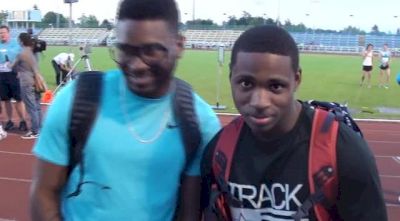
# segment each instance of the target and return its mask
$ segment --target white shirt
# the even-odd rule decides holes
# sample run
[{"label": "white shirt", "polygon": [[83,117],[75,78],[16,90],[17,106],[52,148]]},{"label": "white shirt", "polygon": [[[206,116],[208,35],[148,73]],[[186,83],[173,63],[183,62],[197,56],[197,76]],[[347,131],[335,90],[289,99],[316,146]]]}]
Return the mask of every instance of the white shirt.
[{"label": "white shirt", "polygon": [[61,53],[55,56],[53,59],[58,65],[67,65],[68,63],[68,59],[70,56],[72,62],[74,58],[74,54],[64,53],[65,52]]},{"label": "white shirt", "polygon": [[364,56],[363,66],[372,66],[372,63],[373,51],[368,52],[367,50],[366,52],[365,50],[364,55],[366,54],[365,58]]},{"label": "white shirt", "polygon": [[381,63],[384,64],[388,63],[391,55],[390,53],[391,52],[387,50],[385,51],[380,51],[381,59]]}]

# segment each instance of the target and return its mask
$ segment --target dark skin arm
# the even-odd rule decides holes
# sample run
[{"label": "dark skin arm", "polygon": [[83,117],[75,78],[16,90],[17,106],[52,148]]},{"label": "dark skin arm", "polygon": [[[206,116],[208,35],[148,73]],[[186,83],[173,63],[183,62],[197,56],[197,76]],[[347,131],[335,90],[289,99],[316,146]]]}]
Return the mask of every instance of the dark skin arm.
[{"label": "dark skin arm", "polygon": [[200,221],[201,212],[200,211],[200,182],[201,178],[198,176],[184,176],[181,187],[180,199],[178,215],[177,221]]},{"label": "dark skin arm", "polygon": [[31,187],[30,204],[31,215],[32,221],[63,221],[62,216],[60,210],[60,193],[66,181],[67,173],[67,167],[57,165],[38,159],[35,166],[34,176]]}]

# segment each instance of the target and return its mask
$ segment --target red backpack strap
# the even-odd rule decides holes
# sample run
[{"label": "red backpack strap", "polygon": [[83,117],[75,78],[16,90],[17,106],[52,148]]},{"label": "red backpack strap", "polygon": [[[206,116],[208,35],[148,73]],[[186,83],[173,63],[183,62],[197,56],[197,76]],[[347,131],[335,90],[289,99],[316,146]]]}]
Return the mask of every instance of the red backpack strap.
[{"label": "red backpack strap", "polygon": [[213,158],[212,167],[214,175],[223,175],[224,181],[228,181],[230,173],[231,164],[233,155],[240,133],[243,123],[243,118],[240,116],[235,119],[230,123],[226,126],[224,128],[221,133],[215,148],[214,151]]},{"label": "red backpack strap", "polygon": [[210,204],[214,213],[219,217],[219,220],[231,220],[231,216],[228,203],[230,196],[228,182],[232,161],[233,156],[239,137],[244,121],[242,117],[240,116],[224,127],[220,135],[213,153],[212,164],[212,169],[214,177],[216,182],[212,184],[211,190],[212,192],[210,200]]},{"label": "red backpack strap", "polygon": [[332,219],[327,209],[334,204],[336,200],[338,183],[337,177],[336,150],[337,136],[339,124],[335,119],[335,115],[325,110],[316,107],[315,110],[310,141],[308,169],[308,178],[310,191],[310,195],[298,209],[296,213],[292,215],[295,221],[299,221],[303,218],[307,217],[311,208],[314,208],[316,218],[320,221],[328,221]]},{"label": "red backpack strap", "polygon": [[[315,194],[322,189],[323,194],[330,204],[336,201],[338,183],[337,172],[337,165],[336,150],[337,138],[339,123],[335,120],[335,116],[331,113],[322,109],[316,108],[315,111],[310,142],[309,159],[309,168],[308,177],[311,194]],[[315,203],[314,208],[315,214],[318,220],[322,221],[326,221],[330,220],[330,215],[324,206],[320,203]]]}]

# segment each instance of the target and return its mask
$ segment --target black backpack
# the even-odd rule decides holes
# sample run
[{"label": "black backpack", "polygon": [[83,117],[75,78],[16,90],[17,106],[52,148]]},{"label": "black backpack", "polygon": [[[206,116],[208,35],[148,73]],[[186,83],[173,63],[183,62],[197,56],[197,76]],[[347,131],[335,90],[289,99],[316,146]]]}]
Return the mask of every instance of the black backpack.
[{"label": "black backpack", "polygon": [[[310,108],[315,109],[310,140],[308,168],[309,182],[310,195],[292,216],[295,221],[299,221],[308,216],[311,209],[313,209],[316,217],[320,220],[335,220],[335,214],[330,213],[330,208],[336,201],[338,182],[336,155],[336,139],[338,132],[339,122],[343,122],[361,137],[363,137],[361,130],[350,115],[347,106],[334,102],[328,102],[311,100],[306,102]],[[205,211],[204,221],[213,221],[217,218],[219,220],[228,221],[232,220],[230,206],[241,207],[241,201],[233,197],[229,189],[228,181],[230,176],[232,161],[244,122],[243,117],[239,116],[222,129],[215,146],[212,161],[212,172],[215,179],[211,186],[211,196],[209,200],[209,206]]]},{"label": "black backpack", "polygon": [[[96,71],[81,72],[76,80],[77,82],[75,94],[71,111],[71,116],[69,130],[69,139],[70,143],[69,154],[68,177],[74,168],[79,164],[79,175],[80,173],[79,182],[75,191],[69,194],[68,197],[78,196],[81,191],[81,186],[87,183],[98,184],[93,181],[84,181],[84,174],[85,174],[83,149],[90,133],[98,113],[98,109],[102,92],[102,85],[104,73]],[[182,80],[175,78],[175,91],[173,99],[173,107],[178,126],[179,126],[186,152],[186,158],[185,169],[190,163],[194,157],[197,149],[201,142],[201,135],[194,107],[192,89],[190,85]],[[100,185],[104,190],[110,187]]]}]

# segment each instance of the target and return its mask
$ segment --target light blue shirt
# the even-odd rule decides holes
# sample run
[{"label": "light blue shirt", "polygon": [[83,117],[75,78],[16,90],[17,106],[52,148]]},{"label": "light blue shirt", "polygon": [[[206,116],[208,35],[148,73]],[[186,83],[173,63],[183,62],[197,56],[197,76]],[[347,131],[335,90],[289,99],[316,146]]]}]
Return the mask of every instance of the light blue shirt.
[{"label": "light blue shirt", "polygon": [[16,39],[11,39],[6,43],[4,43],[0,41],[0,72],[9,72],[12,70],[10,69],[3,69],[6,67],[2,65],[6,62],[6,55],[8,56],[9,60],[11,63],[15,60],[17,56],[22,50],[21,46],[20,45]]},{"label": "light blue shirt", "polygon": [[[179,129],[175,127],[166,127],[166,124],[175,125],[171,103],[171,93],[158,99],[149,99],[138,96],[127,89],[125,79],[120,71],[111,71],[106,74],[101,105],[97,118],[84,150],[85,175],[83,180],[96,182],[96,184],[83,184],[81,195],[67,199],[65,195],[74,191],[79,180],[79,173],[77,167],[71,175],[69,181],[62,194],[62,212],[65,220],[77,221],[81,220],[106,221],[114,220],[167,221],[172,219],[176,205],[181,173],[184,169],[185,160],[186,156]],[[41,134],[34,148],[33,152],[38,158],[58,165],[67,166],[69,158],[68,145],[68,128],[71,105],[75,84],[68,85],[59,92],[48,111]],[[210,106],[195,94],[195,108],[198,116],[202,137],[202,143],[197,152],[194,160],[184,173],[195,176],[200,175],[200,162],[205,146],[209,141],[220,129],[220,123]],[[153,140],[145,144],[138,140]],[[111,189],[101,189],[103,185]]]}]

